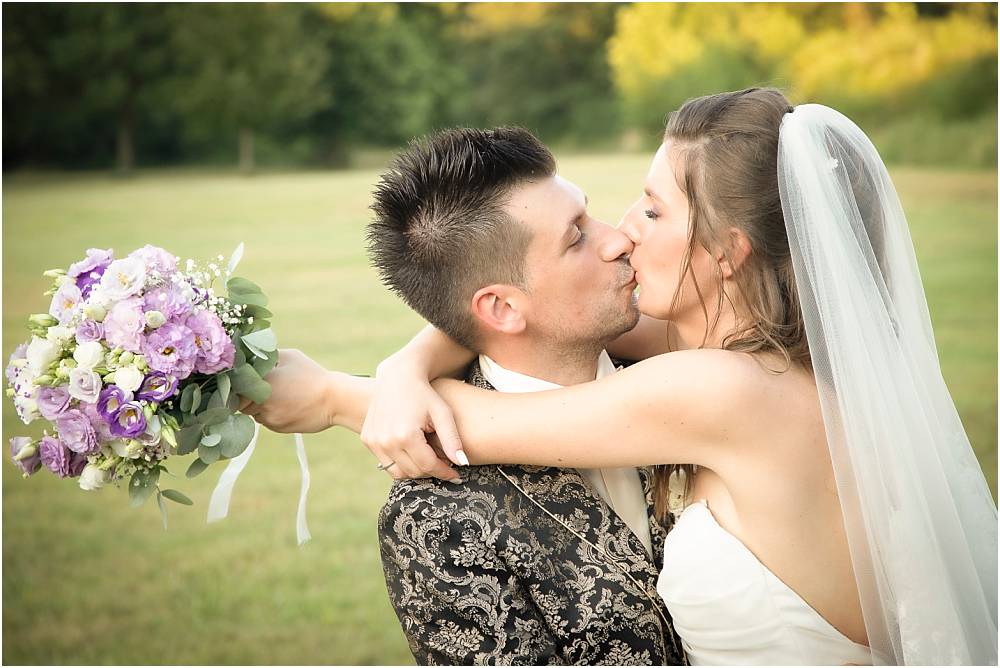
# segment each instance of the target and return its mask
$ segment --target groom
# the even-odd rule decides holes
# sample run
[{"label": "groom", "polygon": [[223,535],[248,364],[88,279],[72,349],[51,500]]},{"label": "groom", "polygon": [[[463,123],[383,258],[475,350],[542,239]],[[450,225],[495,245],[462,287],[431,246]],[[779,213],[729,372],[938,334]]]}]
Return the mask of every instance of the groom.
[{"label": "groom", "polygon": [[[682,664],[686,661],[669,615],[655,589],[661,564],[664,529],[652,515],[652,474],[644,468],[582,470],[503,465],[462,468],[462,485],[431,478],[396,481],[379,518],[379,536],[388,592],[416,660],[423,664]],[[514,127],[489,130],[464,129],[444,131],[402,153],[379,183],[369,235],[370,249],[384,281],[429,322],[480,355],[468,371],[467,382],[498,391],[525,392],[590,381],[616,371],[603,347],[638,323],[627,237],[589,216],[581,189],[557,175],[552,154],[531,133]],[[266,403],[248,409],[261,423],[279,431],[312,431],[334,424],[360,430],[371,395],[371,383],[326,372],[298,351],[282,351],[280,364],[268,377],[274,392]],[[326,423],[304,414],[303,389],[318,385],[330,389]]]}]

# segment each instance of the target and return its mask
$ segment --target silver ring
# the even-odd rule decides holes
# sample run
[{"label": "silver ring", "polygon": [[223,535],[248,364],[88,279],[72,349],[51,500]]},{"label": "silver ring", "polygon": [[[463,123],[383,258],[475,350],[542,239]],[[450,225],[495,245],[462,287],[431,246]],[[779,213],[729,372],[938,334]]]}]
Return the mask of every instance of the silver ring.
[{"label": "silver ring", "polygon": [[387,470],[391,467],[397,463],[395,461],[391,461],[387,464],[380,464],[376,466],[377,470]]}]

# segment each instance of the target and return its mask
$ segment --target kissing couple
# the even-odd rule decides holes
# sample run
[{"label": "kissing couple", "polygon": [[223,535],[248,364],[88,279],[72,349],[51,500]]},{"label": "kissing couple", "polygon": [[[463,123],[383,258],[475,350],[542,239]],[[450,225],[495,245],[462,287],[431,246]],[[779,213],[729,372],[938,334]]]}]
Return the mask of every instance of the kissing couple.
[{"label": "kissing couple", "polygon": [[277,432],[315,432],[337,425],[358,431],[380,469],[396,479],[378,522],[388,592],[417,662],[428,664],[827,664],[993,664],[997,663],[997,517],[995,505],[941,374],[931,324],[905,216],[884,164],[867,136],[843,114],[818,104],[792,105],[778,89],[756,88],[692,99],[672,113],[637,199],[614,229],[588,215],[586,193],[559,175],[551,152],[525,129],[450,129],[411,145],[382,177],[375,194],[368,249],[384,281],[431,324],[366,379],[326,370],[298,350],[281,350],[269,401],[243,409]]}]

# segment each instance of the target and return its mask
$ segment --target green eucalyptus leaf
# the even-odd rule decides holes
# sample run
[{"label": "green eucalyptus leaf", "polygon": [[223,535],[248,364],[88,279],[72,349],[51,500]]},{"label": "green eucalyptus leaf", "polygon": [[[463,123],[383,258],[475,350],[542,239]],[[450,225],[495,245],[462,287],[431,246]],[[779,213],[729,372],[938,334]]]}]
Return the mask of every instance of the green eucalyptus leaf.
[{"label": "green eucalyptus leaf", "polygon": [[228,291],[232,294],[263,293],[259,285],[245,278],[233,276],[228,279],[226,285]]},{"label": "green eucalyptus leaf", "polygon": [[267,297],[260,293],[241,293],[233,294],[231,293],[229,297],[229,301],[235,304],[245,304],[266,307],[268,302]]},{"label": "green eucalyptus leaf", "polygon": [[185,387],[181,394],[179,406],[182,412],[187,413],[192,412],[194,392],[197,390],[197,383],[192,383]]},{"label": "green eucalyptus leaf", "polygon": [[269,352],[267,359],[256,359],[250,364],[262,379],[275,367],[278,361],[278,351]]},{"label": "green eucalyptus leaf", "polygon": [[187,496],[175,489],[166,489],[162,490],[161,494],[168,499],[181,504],[190,506],[193,505],[193,501]]},{"label": "green eucalyptus leaf", "polygon": [[194,423],[204,426],[210,426],[224,421],[231,413],[227,407],[219,407],[217,408],[211,408],[204,411],[195,418]]},{"label": "green eucalyptus leaf", "polygon": [[[209,447],[213,447],[219,444],[223,437],[218,433],[209,433],[202,437],[200,444]],[[212,430],[216,429],[218,425],[212,427]]]},{"label": "green eucalyptus leaf", "polygon": [[255,403],[262,403],[270,397],[271,393],[271,388],[269,384],[262,379],[252,365],[245,365],[231,372],[233,391],[240,395],[249,399]]},{"label": "green eucalyptus leaf", "polygon": [[217,390],[211,394],[207,403],[207,409],[225,407],[226,403],[220,392]]},{"label": "green eucalyptus leaf", "polygon": [[240,396],[236,392],[232,392],[229,397],[226,406],[230,411],[234,413],[238,411],[242,400]]},{"label": "green eucalyptus leaf", "polygon": [[219,460],[220,456],[220,448],[214,447],[207,447],[199,444],[198,451],[199,458],[208,464],[212,464]]},{"label": "green eucalyptus leaf", "polygon": [[161,516],[164,530],[168,530],[168,524],[167,511],[166,506],[163,500],[163,496],[158,490],[157,495],[157,501]]},{"label": "green eucalyptus leaf", "polygon": [[194,389],[192,393],[192,402],[191,413],[195,414],[201,409],[202,394],[201,387],[197,384],[193,384],[192,386]]},{"label": "green eucalyptus leaf", "polygon": [[231,381],[227,373],[223,373],[217,376],[217,392],[221,397],[222,404],[225,405],[228,401],[231,388]]},{"label": "green eucalyptus leaf", "polygon": [[244,341],[244,344],[250,352],[254,355],[256,359],[267,359],[267,352],[262,350],[258,348],[252,344]]},{"label": "green eucalyptus leaf", "polygon": [[242,341],[247,344],[253,346],[257,349],[268,352],[277,350],[277,338],[273,330],[269,328],[263,329],[241,337]]},{"label": "green eucalyptus leaf", "polygon": [[230,459],[238,456],[245,451],[253,437],[255,430],[255,423],[251,417],[244,415],[235,415],[220,425],[216,425],[213,429],[218,429],[222,439],[220,450],[223,457]]},{"label": "green eucalyptus leaf", "polygon": [[185,474],[187,478],[194,478],[202,472],[208,467],[207,463],[197,457],[191,463]]},{"label": "green eucalyptus leaf", "polygon": [[148,472],[144,471],[137,471],[130,480],[129,485],[130,506],[134,507],[139,507],[156,489],[156,485],[159,475],[159,470],[154,470]]},{"label": "green eucalyptus leaf", "polygon": [[255,321],[260,320],[268,319],[273,317],[273,313],[265,307],[256,305],[248,305],[242,315],[249,317],[253,317]]},{"label": "green eucalyptus leaf", "polygon": [[191,453],[198,447],[202,434],[202,424],[197,423],[185,427],[176,434],[178,444],[177,451],[177,455],[185,455]]},{"label": "green eucalyptus leaf", "polygon": [[234,364],[234,368],[237,368],[246,364],[247,362],[246,356],[239,345],[237,340],[234,340],[233,343],[235,349]]}]

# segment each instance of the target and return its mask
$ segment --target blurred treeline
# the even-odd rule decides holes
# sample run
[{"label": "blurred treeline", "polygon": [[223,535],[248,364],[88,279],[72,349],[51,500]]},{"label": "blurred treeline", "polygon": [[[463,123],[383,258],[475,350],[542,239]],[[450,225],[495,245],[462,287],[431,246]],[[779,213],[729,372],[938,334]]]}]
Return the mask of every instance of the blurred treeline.
[{"label": "blurred treeline", "polygon": [[667,113],[691,96],[761,84],[785,87],[794,101],[817,101],[842,109],[870,132],[888,161],[994,167],[997,157],[997,9],[995,4],[892,3],[686,4],[491,4],[193,4],[6,4],[3,13],[3,167],[116,168],[170,164],[309,165],[345,165],[357,150],[398,146],[414,136],[445,126],[518,123],[557,147],[645,149],[657,145]]}]

